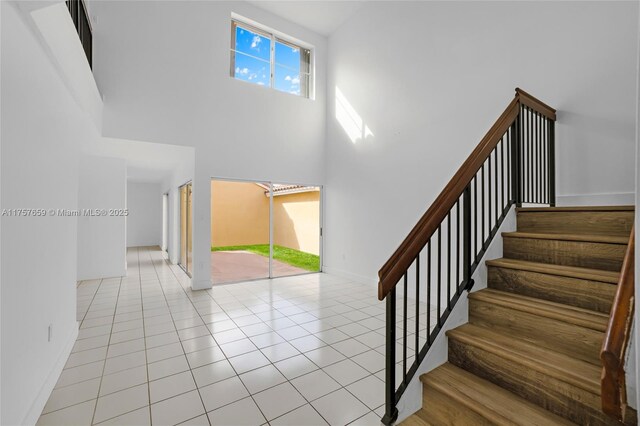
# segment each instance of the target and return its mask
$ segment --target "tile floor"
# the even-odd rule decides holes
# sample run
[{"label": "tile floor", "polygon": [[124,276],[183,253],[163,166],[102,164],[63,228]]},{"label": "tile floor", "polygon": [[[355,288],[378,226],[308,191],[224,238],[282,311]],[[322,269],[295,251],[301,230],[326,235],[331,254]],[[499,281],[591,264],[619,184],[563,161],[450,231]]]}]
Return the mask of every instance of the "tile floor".
[{"label": "tile floor", "polygon": [[[219,286],[207,291],[191,291],[187,277],[179,267],[169,264],[158,249],[137,248],[128,250],[128,277],[81,282],[78,288],[79,336],[63,372],[42,413],[37,425],[149,425],[189,424],[194,425],[379,425],[384,403],[384,304],[376,300],[375,288],[326,274],[316,274]],[[407,339],[409,348],[416,338],[411,335]],[[426,327],[421,320],[418,324],[422,334]]]}]

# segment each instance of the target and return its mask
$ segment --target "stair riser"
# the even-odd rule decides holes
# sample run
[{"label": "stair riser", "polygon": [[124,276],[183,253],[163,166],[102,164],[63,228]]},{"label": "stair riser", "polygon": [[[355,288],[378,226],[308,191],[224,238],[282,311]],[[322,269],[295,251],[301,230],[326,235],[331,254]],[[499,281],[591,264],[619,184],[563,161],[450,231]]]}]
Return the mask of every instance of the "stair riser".
[{"label": "stair riser", "polygon": [[469,322],[499,332],[516,335],[521,339],[542,347],[550,349],[596,365],[600,365],[599,354],[604,336],[603,332],[594,330],[571,323],[526,312],[470,298],[469,303]]},{"label": "stair riser", "polygon": [[608,417],[599,410],[600,400],[599,396],[549,375],[536,371],[518,362],[498,356],[481,348],[474,346],[449,338],[449,362],[455,365],[494,383],[560,416],[582,425],[613,425],[617,424],[614,420]]},{"label": "stair riser", "polygon": [[634,219],[634,211],[584,211],[564,212],[560,211],[548,212],[532,212],[520,211],[517,215],[517,230],[523,232],[550,233],[581,234],[600,235],[622,235],[627,236],[630,234]]},{"label": "stair riser", "polygon": [[495,289],[565,304],[609,314],[617,286],[610,283],[601,282],[521,270],[488,266],[488,287]]},{"label": "stair riser", "polygon": [[455,425],[495,425],[496,423],[489,421],[476,412],[457,402],[452,398],[440,392],[427,384],[423,386],[423,413],[418,413],[418,415],[430,424],[434,426]]},{"label": "stair riser", "polygon": [[627,245],[619,244],[557,240],[526,238],[517,238],[505,236],[503,240],[504,257],[542,263],[547,263],[570,266],[574,266],[614,271],[620,271]]}]

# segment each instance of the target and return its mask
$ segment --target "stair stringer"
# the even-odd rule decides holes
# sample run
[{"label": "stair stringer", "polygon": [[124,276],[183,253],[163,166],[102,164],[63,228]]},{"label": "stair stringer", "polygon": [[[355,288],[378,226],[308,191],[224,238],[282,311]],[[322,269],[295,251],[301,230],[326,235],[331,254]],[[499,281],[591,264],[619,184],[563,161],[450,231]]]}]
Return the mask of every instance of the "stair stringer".
[{"label": "stair stringer", "polygon": [[[426,356],[419,366],[417,371],[404,392],[397,405],[398,417],[395,423],[398,424],[416,412],[423,408],[423,385],[420,380],[420,376],[447,362],[448,358],[448,339],[445,335],[447,331],[468,323],[468,293],[464,291],[448,317]],[[487,280],[488,272],[484,261],[503,257],[503,245],[501,233],[515,231],[517,227],[515,206],[512,206],[509,211],[472,276],[475,283],[472,292],[478,291],[487,288]],[[396,361],[401,360],[396,357]]]}]

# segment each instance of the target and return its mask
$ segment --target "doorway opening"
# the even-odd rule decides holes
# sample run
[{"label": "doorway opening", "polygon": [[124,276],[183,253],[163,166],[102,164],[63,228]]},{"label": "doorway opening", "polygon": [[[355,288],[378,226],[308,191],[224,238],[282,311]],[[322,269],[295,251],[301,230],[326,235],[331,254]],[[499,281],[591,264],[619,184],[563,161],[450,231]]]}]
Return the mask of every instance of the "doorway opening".
[{"label": "doorway opening", "polygon": [[247,181],[234,181],[222,179],[211,179],[211,246],[212,282],[216,284],[321,272],[321,232],[321,186]]},{"label": "doorway opening", "polygon": [[180,194],[180,253],[179,264],[190,278],[192,275],[192,183],[190,182],[179,188]]}]

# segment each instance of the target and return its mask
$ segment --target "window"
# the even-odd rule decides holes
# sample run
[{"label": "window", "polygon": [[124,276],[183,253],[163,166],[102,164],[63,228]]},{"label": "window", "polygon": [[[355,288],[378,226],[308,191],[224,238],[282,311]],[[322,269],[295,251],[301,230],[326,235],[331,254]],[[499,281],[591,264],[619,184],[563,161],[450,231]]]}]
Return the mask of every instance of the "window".
[{"label": "window", "polygon": [[231,44],[231,76],[237,79],[304,97],[310,97],[311,75],[311,50],[279,37],[272,33],[232,19]]}]

